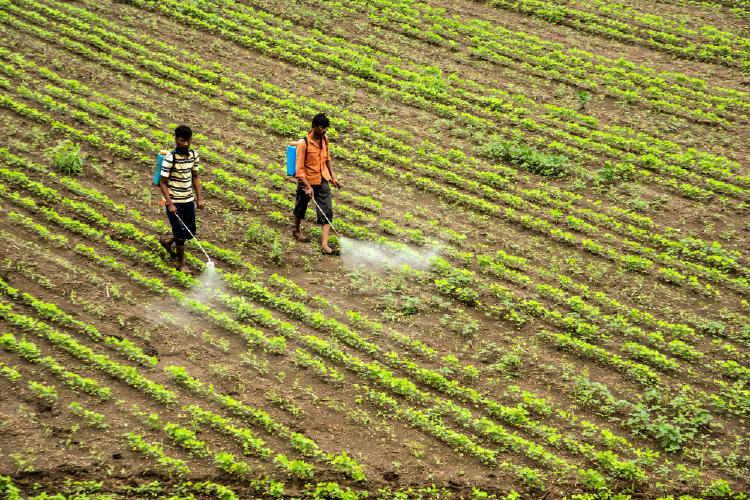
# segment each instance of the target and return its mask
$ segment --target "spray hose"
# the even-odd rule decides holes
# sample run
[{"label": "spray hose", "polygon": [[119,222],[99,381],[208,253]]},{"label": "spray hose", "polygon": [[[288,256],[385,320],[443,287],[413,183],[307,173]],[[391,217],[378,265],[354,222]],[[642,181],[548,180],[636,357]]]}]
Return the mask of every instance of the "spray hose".
[{"label": "spray hose", "polygon": [[182,220],[176,212],[173,213],[190,235],[195,241],[198,245],[200,249],[204,254],[207,259],[206,267],[210,268],[214,268],[214,263],[205,251],[199,241],[195,237],[188,227]]},{"label": "spray hose", "polygon": [[333,229],[336,235],[340,238],[341,238],[341,236],[335,228],[334,226],[323,211],[322,211],[317,203],[314,198],[315,197],[311,197],[311,199],[315,205],[318,211],[323,215],[325,219],[328,223]]}]

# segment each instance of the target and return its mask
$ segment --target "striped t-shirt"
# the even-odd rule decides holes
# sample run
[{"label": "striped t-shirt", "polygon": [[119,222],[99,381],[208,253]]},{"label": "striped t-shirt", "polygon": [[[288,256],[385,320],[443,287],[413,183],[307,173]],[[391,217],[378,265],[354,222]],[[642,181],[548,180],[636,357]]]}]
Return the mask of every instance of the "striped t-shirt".
[{"label": "striped t-shirt", "polygon": [[171,152],[163,159],[162,163],[161,176],[167,178],[168,193],[173,203],[187,203],[193,201],[194,197],[192,185],[192,176],[193,172],[198,172],[199,161],[199,156],[197,151],[190,149],[187,155]]}]

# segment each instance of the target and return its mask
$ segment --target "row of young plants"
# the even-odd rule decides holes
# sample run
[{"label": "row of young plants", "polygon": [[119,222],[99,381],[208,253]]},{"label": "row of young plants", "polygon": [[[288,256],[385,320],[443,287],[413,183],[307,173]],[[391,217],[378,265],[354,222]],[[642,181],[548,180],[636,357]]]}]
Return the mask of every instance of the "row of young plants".
[{"label": "row of young plants", "polygon": [[[473,115],[468,115],[464,112],[461,116],[468,117],[472,116]],[[364,82],[362,83],[369,85],[369,84],[373,84],[375,83],[373,82]],[[505,116],[501,113],[498,113],[500,118],[502,118]],[[186,15],[185,20],[189,22],[191,18],[188,18]],[[731,187],[727,187],[726,189],[731,189]],[[691,192],[688,188],[688,193]],[[719,181],[713,181],[716,182],[721,182]],[[679,188],[679,183],[677,185]],[[316,54],[318,53],[320,52],[316,52]],[[374,84],[376,85],[378,85],[379,84]]]},{"label": "row of young plants", "polygon": [[[178,500],[188,500],[196,498],[192,492],[201,493],[222,500],[236,500],[240,498],[235,492],[226,486],[209,481],[184,481],[171,486],[162,484],[157,480],[136,486],[127,485],[121,488],[122,495],[141,495],[148,498]],[[34,496],[21,496],[21,489],[15,485],[11,476],[0,475],[0,493],[8,500],[66,500],[72,493],[81,499],[114,500],[116,496],[101,493],[102,482],[87,482],[83,486],[83,491],[79,488],[70,489],[64,488],[62,493],[50,493],[46,491]],[[371,497],[367,491],[354,490],[329,481],[316,483],[306,483],[303,489],[304,497],[316,500],[334,499],[347,500],[357,500]],[[390,500],[408,498],[430,499],[434,500],[454,497],[454,491],[433,486],[418,488],[378,488],[375,498],[383,500]],[[248,489],[259,495],[264,495],[270,498],[282,498],[284,493],[276,485],[284,485],[266,477],[246,482]],[[476,498],[491,500],[502,498],[508,500],[517,500],[521,497],[514,491],[503,497],[488,494],[475,486],[472,490]],[[123,438],[126,442],[133,441],[137,446],[143,438],[134,434],[132,438],[126,434]]]},{"label": "row of young plants", "polygon": [[[122,300],[127,306],[134,306],[136,303],[130,291],[124,291],[122,285],[103,278],[91,269],[85,270],[73,264],[68,260],[53,253],[60,250],[45,243],[50,239],[64,236],[53,233],[41,224],[35,224],[33,228],[27,228],[25,233],[22,229],[16,233],[42,238],[41,245],[31,239],[20,240],[15,236],[4,230],[0,231],[0,238],[14,248],[23,248],[55,265],[99,290],[103,290],[108,297],[117,300]],[[88,311],[100,319],[107,317],[114,321],[116,316],[107,314],[102,305],[82,298],[74,292],[70,295],[73,303],[82,306]],[[24,279],[37,283],[47,290],[55,289],[56,285],[48,278],[35,272],[22,264],[16,264],[16,268]],[[6,258],[3,263],[8,268],[13,262],[10,258]],[[65,295],[64,291],[61,295]]]},{"label": "row of young plants", "polygon": [[[629,318],[619,313],[615,315],[602,314],[598,307],[589,305],[579,295],[568,295],[564,291],[541,283],[535,287],[540,295],[558,304],[565,304],[584,318],[595,323],[602,324],[613,330],[621,332],[626,338],[637,338],[649,344],[670,350],[672,355],[691,361],[699,360],[704,354],[691,345],[681,340],[686,338],[684,329],[673,330],[672,335],[666,338],[660,330],[648,332],[632,324]],[[544,306],[534,304],[527,307],[528,313],[536,315],[547,315],[551,313]],[[700,339],[695,337],[695,333],[691,329],[687,331],[693,332],[693,337],[687,339],[692,342]],[[671,341],[667,342],[671,336]]]},{"label": "row of young plants", "polygon": [[[294,432],[286,425],[275,421],[269,414],[260,409],[252,407],[227,395],[217,392],[211,384],[207,384],[189,373],[184,367],[168,366],[164,369],[171,377],[173,381],[186,387],[199,394],[213,399],[242,419],[260,427],[270,434],[288,439],[292,447],[303,455],[328,464],[345,475],[356,481],[366,481],[363,466],[360,465],[344,450],[339,454],[325,453],[314,441],[300,433]],[[308,479],[312,476],[313,466],[299,459],[289,460],[284,454],[277,454],[274,459],[277,466],[284,469],[291,475],[295,475],[300,479]],[[211,425],[224,425],[214,422],[215,418],[211,417]],[[188,410],[195,416],[194,408]],[[199,418],[206,418],[203,413]],[[236,433],[231,429],[226,432]]]},{"label": "row of young plants", "polygon": [[221,415],[203,409],[197,405],[193,404],[182,408],[190,414],[192,421],[200,425],[207,425],[221,433],[235,439],[242,447],[245,455],[254,455],[266,459],[271,455],[272,450],[266,447],[266,443],[247,428],[235,426],[230,419],[222,417]]},{"label": "row of young plants", "polygon": [[[170,437],[182,445],[195,448],[195,452],[202,456],[206,453],[201,444],[195,441],[192,431],[175,424],[168,424],[163,427]],[[351,476],[358,480],[365,480],[364,475],[360,467],[345,452],[339,455],[328,454],[328,460],[338,469],[348,471]],[[276,462],[292,475],[297,476],[301,479],[310,479],[313,468],[298,460],[286,461],[284,455],[278,455]],[[235,474],[250,471],[243,462],[236,461],[229,453],[219,452],[214,455],[214,461],[221,468]],[[304,453],[318,456],[323,454],[315,442],[305,437],[301,434],[292,432],[291,439],[294,446],[302,449]],[[7,347],[16,349],[27,354],[30,359],[35,359],[39,353],[35,350],[33,345],[29,343],[18,344],[10,335],[2,337],[0,342]],[[243,446],[251,444],[264,456],[263,449],[256,439],[247,430],[233,427],[224,427],[235,436],[243,436],[244,440]],[[190,408],[193,418],[211,416],[214,426],[226,422],[218,416],[209,412],[197,413],[202,410],[194,404]],[[151,445],[146,446],[141,442],[140,449],[145,452],[158,455],[158,449]],[[13,289],[6,287],[9,292],[18,295]],[[169,465],[172,461],[166,460],[163,465]]]},{"label": "row of young plants", "polygon": [[49,355],[43,357],[41,350],[36,344],[25,339],[19,340],[14,337],[12,333],[7,333],[0,336],[0,344],[7,350],[18,352],[20,356],[29,362],[42,366],[58,377],[74,390],[83,392],[97,397],[104,400],[109,399],[111,391],[108,387],[102,387],[97,381],[87,377],[83,377],[76,373],[67,369],[65,366]]},{"label": "row of young plants", "polygon": [[[90,337],[96,341],[104,340],[104,343],[109,347],[121,353],[130,360],[135,361],[142,366],[149,367],[155,367],[158,363],[158,358],[144,354],[143,350],[127,339],[114,337],[110,335],[105,337],[100,333],[94,325],[77,320],[68,314],[58,308],[55,304],[39,300],[27,293],[23,293],[18,299],[34,309],[40,317],[63,326],[77,329],[82,333],[86,333]],[[0,287],[4,288],[8,286],[0,279]]]},{"label": "row of young plants", "polygon": [[[702,191],[693,189],[688,185],[684,183],[680,183],[675,184],[672,182],[678,189],[683,184],[686,186],[681,191],[689,194],[694,192],[699,193]],[[688,175],[693,174],[685,169],[679,169],[679,167],[675,167],[684,175],[686,174]],[[498,113],[498,118],[502,119],[506,118],[507,113],[502,113]],[[730,185],[725,186],[725,190],[727,189],[731,190],[734,188]],[[714,185],[722,184],[721,181],[714,181]],[[559,134],[562,131],[556,130],[555,132]],[[585,144],[587,144],[591,141],[584,141]],[[670,181],[667,178],[666,181]]]},{"label": "row of young plants", "polygon": [[667,31],[644,29],[642,33],[629,17],[628,23],[602,17],[578,9],[574,6],[563,6],[542,0],[523,0],[513,3],[503,0],[492,0],[491,6],[517,11],[553,23],[560,23],[584,32],[617,40],[642,45],[687,59],[692,59],[738,67],[744,70],[750,69],[750,51],[724,43],[694,42]]},{"label": "row of young plants", "polygon": [[18,371],[15,366],[11,367],[3,363],[0,363],[0,375],[7,379],[12,383],[16,382],[21,378],[21,374]]},{"label": "row of young plants", "polygon": [[151,413],[145,418],[144,423],[155,431],[162,431],[173,441],[179,446],[185,449],[193,456],[204,458],[213,458],[213,463],[219,468],[231,475],[241,479],[252,470],[247,462],[237,459],[230,453],[223,451],[212,453],[204,441],[199,440],[195,431],[171,422],[163,422],[160,416],[155,413]]},{"label": "row of young plants", "polygon": [[137,451],[150,458],[155,460],[162,467],[169,472],[179,477],[185,477],[191,474],[191,470],[184,460],[171,457],[165,454],[163,445],[157,442],[149,442],[145,440],[143,435],[130,431],[123,436],[124,442],[133,450]]},{"label": "row of young plants", "polygon": [[170,403],[176,401],[177,395],[143,376],[134,367],[123,365],[111,360],[107,355],[97,354],[91,349],[74,340],[70,335],[63,333],[47,324],[25,315],[16,313],[10,305],[0,304],[0,316],[7,322],[23,331],[36,334],[47,339],[57,346],[73,356],[114,377],[122,380],[127,384],[145,392],[161,402]]},{"label": "row of young plants", "polygon": [[[167,288],[157,278],[150,278],[148,282],[154,284],[150,288],[155,291],[166,291],[171,296],[194,311],[206,316],[216,319],[221,326],[231,331],[247,333],[259,331],[236,323],[224,313],[219,313],[195,300],[187,298],[177,290]],[[114,249],[121,248],[132,249],[125,254],[140,260],[144,263],[156,266],[158,270],[163,264],[160,258],[147,251],[140,251],[136,253],[134,247],[129,247],[120,243],[107,245]],[[344,454],[343,458],[331,455],[328,459],[337,461],[335,465],[341,466],[345,465],[357,479],[364,480],[364,476],[356,464]],[[282,353],[286,344],[281,337],[273,337],[269,342],[271,352]],[[150,238],[131,227],[132,237],[142,242]],[[98,256],[92,248],[84,248],[86,254],[100,262],[108,258]],[[308,438],[296,434],[291,437],[297,442]],[[317,445],[309,441],[317,450]],[[292,466],[302,466],[293,462]],[[165,273],[170,276],[174,273]],[[76,248],[82,247],[80,243]],[[189,284],[195,284],[194,280]]]},{"label": "row of young plants", "polygon": [[[11,476],[0,476],[0,493],[8,500],[65,500],[72,497],[82,500],[113,500],[124,497],[140,496],[146,498],[181,500],[195,499],[195,493],[203,494],[221,500],[237,500],[241,499],[234,491],[226,486],[208,480],[199,482],[183,481],[172,485],[162,484],[157,480],[135,486],[127,485],[120,487],[115,493],[102,493],[104,481],[81,481],[68,478],[63,482],[64,486],[55,488],[56,494],[44,490],[44,485],[36,483],[33,490],[36,494],[29,496],[21,496],[21,490],[13,482]],[[168,471],[179,474],[189,469],[178,460],[165,455],[159,443],[148,443],[141,435],[131,432],[121,436],[124,444],[154,459]],[[272,480],[261,479],[248,482],[252,490],[260,494],[268,494],[274,498],[280,498],[268,486]]]},{"label": "row of young plants", "polygon": [[[449,47],[466,45],[477,55],[515,69],[520,63],[525,71],[545,78],[572,84],[579,88],[601,92],[664,111],[679,114],[710,123],[728,124],[727,119],[733,121],[742,120],[741,116],[728,110],[750,108],[750,104],[739,98],[736,92],[730,96],[713,95],[703,91],[706,85],[702,80],[691,81],[693,88],[673,82],[675,79],[688,80],[683,74],[670,80],[663,78],[671,75],[662,74],[656,77],[654,69],[642,67],[636,72],[636,65],[622,58],[615,62],[594,54],[547,41],[521,31],[516,32],[476,19],[463,19],[455,15],[447,17],[444,9],[432,7],[423,3],[381,2],[349,2],[346,7],[336,6],[337,11],[344,9],[354,15],[361,13],[367,16],[368,21],[384,27],[388,30],[396,30],[415,38],[425,37],[427,43],[440,43]],[[312,11],[320,23],[325,23],[333,6],[318,2],[301,2],[303,9]],[[300,14],[289,14],[295,22]],[[385,53],[388,48],[378,48]]]},{"label": "row of young plants", "polygon": [[[444,391],[448,394],[458,397],[474,404],[486,404],[491,415],[504,420],[511,424],[533,432],[537,425],[528,420],[528,415],[519,414],[517,409],[513,410],[486,399],[474,390],[456,385],[456,381],[452,381],[432,371],[420,367],[414,363],[404,359],[399,359],[396,353],[386,353],[384,358],[395,367],[400,367],[417,378],[422,382]],[[318,341],[318,352],[335,361],[346,360],[346,355],[336,353],[336,349],[329,343]],[[349,335],[340,338],[346,343],[371,352],[377,349],[366,341],[353,339],[354,332],[350,330]],[[406,393],[410,399],[426,402],[425,395],[412,390]],[[571,451],[579,453],[586,448],[576,448],[574,439],[566,437],[565,441]],[[330,326],[340,331],[340,335],[344,334],[344,326]],[[257,293],[251,293],[252,297],[259,301]],[[292,310],[292,305],[287,305],[286,310]],[[557,432],[549,427],[545,427],[548,431]]]},{"label": "row of young plants", "polygon": [[[127,75],[129,79],[151,84],[172,92],[184,93],[188,97],[197,99],[202,102],[207,100],[203,93],[190,90],[159,77],[155,77],[148,72],[140,71],[132,64],[123,63],[107,54],[90,49],[84,45],[64,36],[60,36],[42,28],[23,22],[0,9],[0,21],[15,28],[34,34],[44,40],[61,44],[67,50],[76,54],[82,54],[106,66],[110,66]],[[99,139],[96,147],[104,147],[110,150],[114,155],[126,153],[128,152],[118,148],[116,144],[106,143]],[[75,136],[75,132],[69,132],[63,124],[54,121],[49,124],[56,129],[61,129]],[[152,160],[151,156],[142,155],[138,160],[150,164]],[[80,140],[87,140],[84,136]]]}]

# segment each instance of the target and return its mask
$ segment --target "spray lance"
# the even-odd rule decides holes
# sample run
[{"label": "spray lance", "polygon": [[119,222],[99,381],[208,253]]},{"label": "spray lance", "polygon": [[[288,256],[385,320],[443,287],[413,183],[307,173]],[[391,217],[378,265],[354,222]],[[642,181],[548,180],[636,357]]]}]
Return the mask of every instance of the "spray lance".
[{"label": "spray lance", "polygon": [[314,197],[311,197],[311,199],[315,205],[318,211],[322,214],[329,225],[331,226],[338,238],[342,238],[331,222],[326,215],[320,208],[316,201],[315,201]]},{"label": "spray lance", "polygon": [[199,241],[195,237],[188,227],[182,220],[176,212],[173,213],[190,235],[195,240],[198,245],[200,249],[204,254],[207,259],[206,268],[211,269],[215,267],[214,263],[205,251]]}]

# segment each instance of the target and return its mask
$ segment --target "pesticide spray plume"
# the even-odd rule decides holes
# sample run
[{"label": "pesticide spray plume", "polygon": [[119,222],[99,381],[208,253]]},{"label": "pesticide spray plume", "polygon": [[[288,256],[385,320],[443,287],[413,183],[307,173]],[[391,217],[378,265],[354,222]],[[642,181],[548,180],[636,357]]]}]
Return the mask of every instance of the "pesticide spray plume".
[{"label": "pesticide spray plume", "polygon": [[366,242],[355,240],[341,236],[328,218],[315,201],[315,199],[311,198],[317,209],[323,216],[335,233],[341,247],[342,261],[346,267],[362,267],[372,270],[383,270],[407,265],[414,269],[425,270],[429,268],[429,259],[439,256],[439,252],[435,250],[421,251],[402,246],[391,246],[383,245],[373,242]]},{"label": "pesticide spray plume", "polygon": [[187,297],[205,304],[212,299],[215,294],[226,294],[227,290],[220,272],[215,266],[213,261],[209,261],[201,273],[198,278],[199,284]]},{"label": "pesticide spray plume", "polygon": [[353,268],[357,267],[372,270],[382,271],[407,265],[415,270],[427,270],[430,265],[429,260],[440,255],[438,250],[432,249],[424,250],[403,246],[390,246],[373,242],[361,241],[339,236],[343,264],[347,267]]}]

